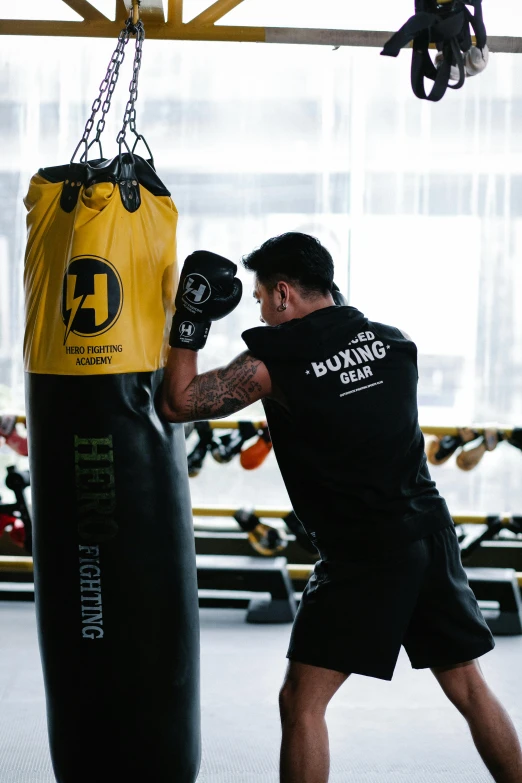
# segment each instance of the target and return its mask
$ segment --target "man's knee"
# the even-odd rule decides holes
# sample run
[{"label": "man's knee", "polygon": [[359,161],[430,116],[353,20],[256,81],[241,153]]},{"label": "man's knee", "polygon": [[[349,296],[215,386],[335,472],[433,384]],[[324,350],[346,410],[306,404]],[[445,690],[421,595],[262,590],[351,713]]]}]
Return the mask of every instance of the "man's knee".
[{"label": "man's knee", "polygon": [[489,689],[481,671],[478,661],[474,660],[449,668],[432,669],[433,673],[439,682],[446,695],[466,718],[477,707],[477,703],[489,693]]},{"label": "man's knee", "polygon": [[324,718],[328,704],[334,695],[349,675],[336,671],[297,662],[290,662],[279,697],[279,703],[282,720],[315,720]]},{"label": "man's knee", "polygon": [[281,719],[284,722],[297,714],[299,710],[299,690],[292,682],[288,681],[283,684],[279,693],[279,708]]},{"label": "man's knee", "polygon": [[325,713],[326,707],[316,701],[312,702],[306,697],[305,690],[291,681],[286,681],[282,687],[279,694],[279,709],[282,722],[294,722],[297,720],[301,721],[309,719],[313,720],[319,717],[324,717]]}]

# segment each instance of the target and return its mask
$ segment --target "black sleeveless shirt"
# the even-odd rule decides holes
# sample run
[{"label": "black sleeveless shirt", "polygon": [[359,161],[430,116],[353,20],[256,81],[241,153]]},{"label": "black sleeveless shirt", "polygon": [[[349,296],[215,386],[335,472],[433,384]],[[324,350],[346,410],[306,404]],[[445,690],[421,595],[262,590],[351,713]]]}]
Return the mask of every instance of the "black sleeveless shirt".
[{"label": "black sleeveless shirt", "polygon": [[370,321],[356,308],[332,306],[275,327],[259,327],[248,330],[242,335],[251,353],[265,363],[272,381],[273,395],[263,401],[275,455],[294,510],[309,536],[323,557],[333,558],[362,556],[426,536],[453,523],[446,504],[429,474],[417,409],[417,350],[415,344],[394,327]]}]

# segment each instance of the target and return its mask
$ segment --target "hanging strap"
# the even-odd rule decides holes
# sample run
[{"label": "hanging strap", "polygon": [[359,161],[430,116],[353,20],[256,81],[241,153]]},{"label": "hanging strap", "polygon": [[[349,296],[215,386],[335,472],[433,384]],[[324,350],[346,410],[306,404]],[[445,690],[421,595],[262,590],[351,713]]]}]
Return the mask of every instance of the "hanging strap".
[{"label": "hanging strap", "polygon": [[[413,41],[411,80],[413,92],[419,98],[438,102],[443,96],[448,88],[459,89],[463,86],[466,76],[463,52],[469,51],[472,45],[471,28],[475,31],[477,47],[483,50],[486,44],[487,36],[482,14],[482,0],[470,0],[466,3],[461,0],[455,0],[448,6],[440,7],[432,0],[416,0],[415,7],[416,13],[385,43],[381,55],[397,57],[401,49]],[[428,51],[431,43],[435,43],[442,56],[442,63],[436,68]],[[459,78],[456,84],[450,84],[451,66],[456,66],[459,71]],[[431,92],[426,93],[424,81],[427,77],[434,82]],[[473,15],[465,5],[472,5],[476,11]]]},{"label": "hanging strap", "polygon": [[[466,0],[465,6],[470,5],[474,7],[474,14],[471,13],[467,7],[464,9],[467,21],[474,31],[476,40],[476,47],[483,51],[487,43],[487,33],[483,17],[482,4],[482,0]],[[471,45],[471,39],[468,48],[462,50],[467,52]]]},{"label": "hanging strap", "polygon": [[[429,54],[429,41],[414,39],[411,72],[411,82],[413,91],[416,97],[436,102],[442,99],[448,87],[455,89],[461,88],[465,81],[464,58],[454,37],[449,42],[445,43],[442,48],[443,59],[441,65],[436,68]],[[457,65],[459,72],[459,79],[456,85],[450,85],[451,65]],[[426,93],[425,86],[425,77],[433,80],[434,84],[430,93]]]}]

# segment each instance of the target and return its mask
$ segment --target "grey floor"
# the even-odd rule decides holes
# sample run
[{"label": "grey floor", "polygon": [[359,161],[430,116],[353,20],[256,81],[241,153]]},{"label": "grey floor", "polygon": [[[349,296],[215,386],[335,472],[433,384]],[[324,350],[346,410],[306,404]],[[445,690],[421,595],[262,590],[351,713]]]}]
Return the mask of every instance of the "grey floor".
[{"label": "grey floor", "polygon": [[[351,677],[331,703],[328,713],[332,760],[331,783],[439,783],[485,783],[492,780],[478,758],[464,722],[447,701],[430,673],[411,670],[406,654],[401,654],[393,681],[388,683],[357,676]],[[201,609],[203,762],[197,783],[276,783],[280,732],[278,722],[277,695],[286,664],[285,655],[290,626],[286,625],[256,626],[246,624],[244,610]],[[54,783],[47,746],[44,694],[38,654],[33,603],[0,602],[0,783]],[[522,733],[522,636],[497,637],[497,648],[481,660],[488,680],[513,717],[518,730]]]}]

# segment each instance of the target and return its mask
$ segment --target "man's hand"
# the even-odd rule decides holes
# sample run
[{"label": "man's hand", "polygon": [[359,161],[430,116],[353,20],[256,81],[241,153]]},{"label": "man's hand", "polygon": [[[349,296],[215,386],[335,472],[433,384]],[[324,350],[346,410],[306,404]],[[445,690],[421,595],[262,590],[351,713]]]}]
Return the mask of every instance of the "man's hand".
[{"label": "man's hand", "polygon": [[171,346],[177,348],[185,348],[196,351],[205,346],[211,323],[224,317],[234,310],[242,296],[242,282],[236,277],[237,265],[223,257],[207,251],[196,251],[187,257],[182,269],[178,289],[175,300],[176,311],[173,318],[169,341]]},{"label": "man's hand", "polygon": [[246,350],[225,367],[198,375],[197,366],[197,354],[192,350],[172,348],[169,355],[162,388],[161,413],[170,422],[186,422],[225,417],[246,407],[258,400],[271,394],[271,381],[266,365]]}]

